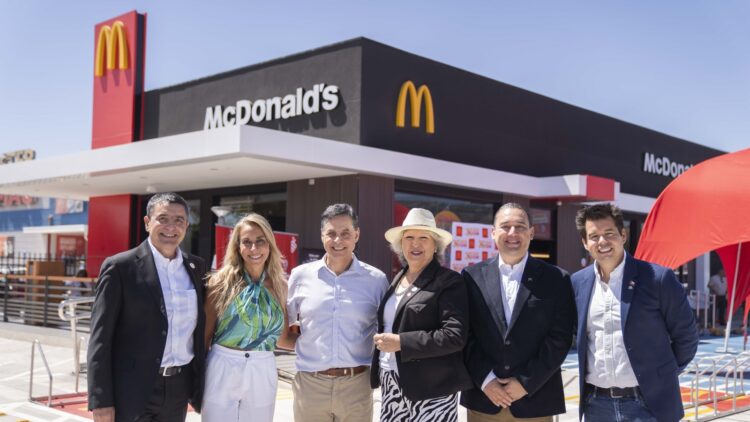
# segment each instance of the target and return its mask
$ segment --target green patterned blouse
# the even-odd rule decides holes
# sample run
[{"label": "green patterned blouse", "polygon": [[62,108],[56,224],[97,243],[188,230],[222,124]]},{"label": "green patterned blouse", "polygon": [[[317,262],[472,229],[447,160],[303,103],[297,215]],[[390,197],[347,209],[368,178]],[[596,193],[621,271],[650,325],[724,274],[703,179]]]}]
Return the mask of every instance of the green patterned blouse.
[{"label": "green patterned blouse", "polygon": [[213,343],[229,348],[248,351],[271,351],[275,349],[277,340],[281,333],[284,317],[281,306],[271,293],[263,284],[266,275],[264,271],[258,282],[253,282],[246,271],[243,278],[247,285],[232,301],[218,321]]}]

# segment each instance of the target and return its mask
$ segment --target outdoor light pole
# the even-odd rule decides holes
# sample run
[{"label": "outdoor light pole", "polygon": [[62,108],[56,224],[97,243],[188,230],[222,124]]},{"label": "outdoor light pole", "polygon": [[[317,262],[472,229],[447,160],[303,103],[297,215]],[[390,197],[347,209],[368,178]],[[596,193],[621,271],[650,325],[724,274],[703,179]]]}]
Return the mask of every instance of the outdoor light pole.
[{"label": "outdoor light pole", "polygon": [[212,205],[211,210],[218,218],[218,220],[217,224],[221,225],[225,225],[224,218],[227,215],[231,213],[231,208],[226,206],[213,206]]}]

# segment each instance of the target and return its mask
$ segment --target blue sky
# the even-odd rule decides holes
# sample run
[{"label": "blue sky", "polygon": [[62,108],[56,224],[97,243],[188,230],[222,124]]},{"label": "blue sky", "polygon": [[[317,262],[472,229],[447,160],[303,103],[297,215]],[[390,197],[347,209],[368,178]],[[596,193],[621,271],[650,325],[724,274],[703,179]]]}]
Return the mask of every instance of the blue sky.
[{"label": "blue sky", "polygon": [[361,36],[594,111],[724,151],[750,148],[750,3],[746,0],[633,2],[567,1],[362,1],[69,1],[1,0],[0,11],[0,153],[24,148],[36,149],[38,159],[90,148],[95,24],[134,9],[148,14],[146,72],[146,90],[159,88]]}]

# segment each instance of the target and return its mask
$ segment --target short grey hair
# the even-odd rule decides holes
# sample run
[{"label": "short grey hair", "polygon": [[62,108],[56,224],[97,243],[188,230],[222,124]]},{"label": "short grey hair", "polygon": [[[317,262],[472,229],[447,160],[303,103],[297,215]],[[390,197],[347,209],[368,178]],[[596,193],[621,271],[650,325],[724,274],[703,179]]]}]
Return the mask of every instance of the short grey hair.
[{"label": "short grey hair", "polygon": [[[432,238],[434,241],[436,246],[436,250],[434,258],[438,260],[438,262],[442,263],[445,251],[447,249],[448,243],[442,238],[433,232],[428,230],[423,230],[427,232]],[[403,237],[403,233],[407,231],[407,230],[402,230],[399,235],[399,236],[394,242],[390,243],[390,248],[397,256],[400,262],[403,266],[407,265],[407,262],[401,246],[401,241]],[[418,228],[409,229],[410,230],[422,230]]]},{"label": "short grey hair", "polygon": [[337,204],[333,204],[329,206],[325,209],[321,215],[321,231],[322,231],[326,223],[333,218],[339,216],[347,216],[351,218],[354,229],[359,229],[358,218],[356,213],[351,205],[344,203],[339,203]]}]

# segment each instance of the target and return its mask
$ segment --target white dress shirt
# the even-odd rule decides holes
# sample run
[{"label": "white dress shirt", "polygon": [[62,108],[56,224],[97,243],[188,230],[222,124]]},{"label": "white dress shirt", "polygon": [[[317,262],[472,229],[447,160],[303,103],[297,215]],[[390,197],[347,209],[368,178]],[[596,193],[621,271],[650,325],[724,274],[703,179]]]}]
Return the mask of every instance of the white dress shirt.
[{"label": "white dress shirt", "polygon": [[501,279],[501,290],[506,326],[510,324],[512,315],[523,274],[528,257],[528,252],[521,261],[514,265],[510,265],[503,262],[502,257],[498,255],[498,260]]},{"label": "white dress shirt", "polygon": [[297,354],[296,366],[299,371],[314,372],[334,368],[347,368],[371,364],[373,349],[373,337],[377,328],[377,311],[388,285],[387,280],[383,272],[372,266],[360,261],[355,256],[349,268],[338,276],[325,265],[325,255],[323,259],[296,267],[292,271],[290,276],[287,309],[290,325],[299,319],[300,335],[296,342],[295,350]]},{"label": "white dress shirt", "polygon": [[168,323],[165,348],[162,357],[161,366],[164,367],[185,365],[191,362],[194,356],[193,347],[193,336],[197,324],[198,314],[197,296],[195,288],[186,269],[183,264],[183,259],[181,251],[177,250],[176,259],[167,259],[152,245],[150,238],[148,242],[152,252],[164,299]]},{"label": "white dress shirt", "polygon": [[[595,265],[595,277],[594,286],[590,301],[589,311],[587,315],[586,332],[588,339],[586,382],[593,385],[604,388],[617,387],[623,388],[637,386],[638,383],[629,360],[623,338],[621,314],[621,294],[623,286],[623,275],[626,257],[610,274],[609,283],[602,281],[597,262]],[[625,288],[632,288],[627,279]]]},{"label": "white dress shirt", "polygon": [[[395,318],[395,314],[401,300],[409,289],[409,287],[401,289],[399,285],[385,303],[383,313],[383,317],[384,333],[393,333],[393,325]],[[398,370],[395,352],[387,352],[379,351],[379,360],[380,368],[385,371],[393,370],[398,374]]]},{"label": "white dress shirt", "polygon": [[[498,261],[501,278],[501,295],[503,306],[504,315],[507,328],[510,324],[513,311],[525,268],[528,258],[528,252],[520,262],[514,265],[510,265],[505,263],[500,255],[498,255]],[[482,384],[482,390],[491,381],[498,377],[491,370]]]}]

